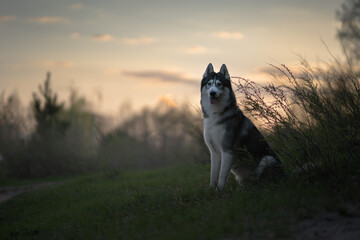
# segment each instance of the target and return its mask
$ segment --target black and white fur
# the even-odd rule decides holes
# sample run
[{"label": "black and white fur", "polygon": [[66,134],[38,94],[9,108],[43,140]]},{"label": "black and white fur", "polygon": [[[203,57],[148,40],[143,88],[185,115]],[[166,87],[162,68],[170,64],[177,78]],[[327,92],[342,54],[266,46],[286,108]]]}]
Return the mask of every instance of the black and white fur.
[{"label": "black and white fur", "polygon": [[[204,119],[204,138],[211,154],[211,162],[210,187],[217,187],[220,191],[224,189],[230,170],[235,176],[236,181],[240,184],[243,178],[251,176],[259,177],[268,166],[276,165],[280,165],[280,161],[267,143],[263,136],[249,119],[242,113],[237,104],[235,95],[232,89],[230,77],[226,66],[222,65],[220,72],[215,73],[210,62],[203,76],[201,83],[201,103]],[[248,155],[252,156],[252,162],[255,163],[255,167],[243,162]]]}]

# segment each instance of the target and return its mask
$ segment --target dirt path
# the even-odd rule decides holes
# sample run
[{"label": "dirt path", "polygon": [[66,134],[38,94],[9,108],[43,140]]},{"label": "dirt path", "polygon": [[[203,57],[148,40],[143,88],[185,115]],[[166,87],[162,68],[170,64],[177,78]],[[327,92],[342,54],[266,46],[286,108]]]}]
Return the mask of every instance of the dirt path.
[{"label": "dirt path", "polygon": [[42,183],[30,185],[20,186],[6,187],[0,188],[0,204],[9,200],[16,196],[21,194],[25,192],[32,191],[48,186],[56,184],[60,184],[57,182],[45,182],[47,183]]},{"label": "dirt path", "polygon": [[312,218],[306,219],[299,222],[293,227],[293,235],[295,240],[301,240],[305,239],[310,240],[320,239],[325,240],[360,240],[360,206],[351,206],[349,205],[343,214],[331,212],[322,213]]}]

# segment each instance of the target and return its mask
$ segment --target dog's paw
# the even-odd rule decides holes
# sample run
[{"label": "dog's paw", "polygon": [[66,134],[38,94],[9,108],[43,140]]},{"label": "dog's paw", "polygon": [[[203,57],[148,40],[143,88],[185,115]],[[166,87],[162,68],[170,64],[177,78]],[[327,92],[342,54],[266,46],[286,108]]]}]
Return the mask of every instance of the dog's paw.
[{"label": "dog's paw", "polygon": [[219,186],[210,185],[209,187],[209,191],[212,193],[221,194],[223,191],[223,189],[219,188]]},{"label": "dog's paw", "polygon": [[218,188],[220,187],[212,185],[210,187],[209,185],[208,192],[209,196],[212,197],[219,197],[223,195],[223,191]]}]

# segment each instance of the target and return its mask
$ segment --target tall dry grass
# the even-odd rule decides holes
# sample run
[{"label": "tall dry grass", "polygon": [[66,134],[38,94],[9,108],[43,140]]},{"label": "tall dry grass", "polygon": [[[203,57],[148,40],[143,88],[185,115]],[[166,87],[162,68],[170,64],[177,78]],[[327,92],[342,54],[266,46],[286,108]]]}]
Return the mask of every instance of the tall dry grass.
[{"label": "tall dry grass", "polygon": [[276,66],[271,65],[275,72],[277,86],[273,83],[263,86],[244,78],[236,77],[236,89],[242,96],[240,103],[245,111],[262,124],[267,136],[273,147],[283,161],[289,173],[294,175],[321,176],[332,178],[342,176],[351,176],[359,173],[360,161],[360,86],[359,78],[354,73],[338,64],[329,64],[326,70],[318,68],[314,70],[305,60],[301,70],[296,74],[285,65]]}]

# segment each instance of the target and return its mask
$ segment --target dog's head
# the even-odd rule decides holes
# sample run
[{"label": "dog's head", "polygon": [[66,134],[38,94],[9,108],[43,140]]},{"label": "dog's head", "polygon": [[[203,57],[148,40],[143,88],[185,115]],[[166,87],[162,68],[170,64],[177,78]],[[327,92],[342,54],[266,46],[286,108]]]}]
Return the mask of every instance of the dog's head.
[{"label": "dog's head", "polygon": [[229,73],[225,64],[223,64],[220,70],[220,72],[216,73],[214,71],[212,64],[210,63],[207,67],[207,68],[203,76],[203,78],[201,82],[201,91],[203,95],[207,95],[211,104],[216,104],[220,102],[222,98],[226,88],[230,88],[228,89],[231,90],[231,82]]}]

